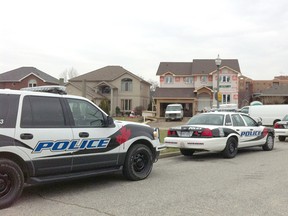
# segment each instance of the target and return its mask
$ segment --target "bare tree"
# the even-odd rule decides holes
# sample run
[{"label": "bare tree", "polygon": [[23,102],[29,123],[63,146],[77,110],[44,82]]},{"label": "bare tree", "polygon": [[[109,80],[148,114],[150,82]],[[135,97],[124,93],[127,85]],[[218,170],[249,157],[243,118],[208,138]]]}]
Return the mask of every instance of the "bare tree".
[{"label": "bare tree", "polygon": [[63,78],[65,83],[67,83],[69,79],[73,79],[71,78],[78,76],[78,72],[72,67],[73,68],[67,69],[61,73],[60,74],[60,78]]},{"label": "bare tree", "polygon": [[152,84],[151,85],[150,89],[151,91],[155,91],[158,86],[159,88],[159,84],[158,81],[157,81],[150,79],[147,81]]}]

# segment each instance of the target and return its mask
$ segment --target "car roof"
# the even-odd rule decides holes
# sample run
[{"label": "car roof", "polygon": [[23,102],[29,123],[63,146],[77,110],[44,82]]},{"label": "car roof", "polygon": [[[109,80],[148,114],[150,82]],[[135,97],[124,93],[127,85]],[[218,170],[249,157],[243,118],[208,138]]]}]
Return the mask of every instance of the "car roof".
[{"label": "car roof", "polygon": [[80,99],[84,99],[89,101],[89,100],[85,98],[80,96],[70,95],[60,94],[47,92],[33,91],[22,89],[24,90],[20,90],[4,89],[0,89],[0,93],[3,94],[10,94],[27,95],[41,96],[52,97],[58,97],[71,98]]}]

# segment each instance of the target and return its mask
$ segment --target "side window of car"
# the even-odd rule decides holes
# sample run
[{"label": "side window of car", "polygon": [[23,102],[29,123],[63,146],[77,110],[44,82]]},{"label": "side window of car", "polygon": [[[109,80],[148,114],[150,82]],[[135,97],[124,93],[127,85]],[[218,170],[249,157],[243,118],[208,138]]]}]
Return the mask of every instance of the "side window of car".
[{"label": "side window of car", "polygon": [[88,102],[84,100],[74,99],[67,99],[70,108],[72,113],[73,118],[75,123],[75,127],[100,127],[104,126],[105,120],[102,111],[101,111],[95,106]]},{"label": "side window of car", "polygon": [[17,115],[19,102],[19,95],[11,95],[1,94],[0,97],[0,128],[14,128],[16,124]]},{"label": "side window of car", "polygon": [[232,123],[230,115],[226,115],[225,121],[225,125],[228,126],[232,126]]},{"label": "side window of car", "polygon": [[246,115],[241,115],[246,123],[248,127],[249,126],[257,126],[257,124],[255,120],[254,120],[250,117]]},{"label": "side window of car", "polygon": [[58,128],[67,126],[66,125],[66,123],[61,103],[60,98],[54,97],[29,96],[25,96],[23,102],[21,121],[21,127],[32,127],[49,128],[53,127]]},{"label": "side window of car", "polygon": [[232,117],[233,126],[245,126],[245,124],[243,120],[239,114],[233,114]]}]

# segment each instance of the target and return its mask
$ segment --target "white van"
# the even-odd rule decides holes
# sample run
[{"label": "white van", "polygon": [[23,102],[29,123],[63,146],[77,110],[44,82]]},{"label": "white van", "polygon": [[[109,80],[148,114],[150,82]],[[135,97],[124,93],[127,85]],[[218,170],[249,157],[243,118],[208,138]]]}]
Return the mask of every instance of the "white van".
[{"label": "white van", "polygon": [[281,120],[287,113],[288,115],[288,104],[277,104],[273,105],[263,105],[253,106],[249,106],[249,110],[248,113],[252,118],[256,119],[260,117],[262,120],[262,124],[265,125],[273,126],[276,122]]},{"label": "white van", "polygon": [[180,120],[182,121],[184,113],[183,112],[183,108],[181,104],[170,104],[166,107],[165,114],[165,121],[172,120]]}]

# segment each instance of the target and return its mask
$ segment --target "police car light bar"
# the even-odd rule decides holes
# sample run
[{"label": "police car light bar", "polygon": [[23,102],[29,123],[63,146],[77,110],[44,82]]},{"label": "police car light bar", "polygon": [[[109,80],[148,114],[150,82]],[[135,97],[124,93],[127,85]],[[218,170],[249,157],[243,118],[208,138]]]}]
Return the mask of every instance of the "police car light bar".
[{"label": "police car light bar", "polygon": [[38,87],[33,87],[21,88],[21,90],[29,91],[42,92],[52,93],[59,94],[67,94],[66,89],[66,87],[62,86],[36,86]]}]

